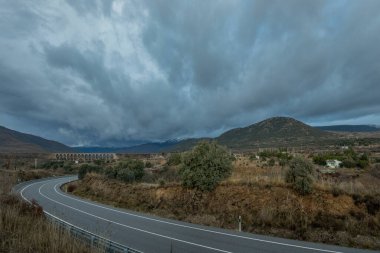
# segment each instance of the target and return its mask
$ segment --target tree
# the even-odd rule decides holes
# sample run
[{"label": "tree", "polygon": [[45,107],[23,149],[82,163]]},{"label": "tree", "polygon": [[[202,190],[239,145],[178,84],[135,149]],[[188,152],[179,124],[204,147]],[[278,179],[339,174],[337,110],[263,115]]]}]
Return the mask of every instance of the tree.
[{"label": "tree", "polygon": [[186,187],[192,188],[203,191],[211,191],[217,186],[219,182],[226,178],[231,174],[232,164],[232,158],[228,151],[214,142],[211,143],[207,142],[201,142],[196,146],[192,150],[183,154],[182,165],[179,172],[182,180],[182,184]]},{"label": "tree", "polygon": [[78,173],[78,177],[79,179],[83,179],[87,173],[95,172],[99,172],[98,173],[102,171],[101,167],[97,166],[98,165],[82,164],[79,169]]},{"label": "tree", "polygon": [[169,156],[167,164],[170,165],[179,165],[181,163],[182,157],[181,159],[181,154],[179,153],[171,153],[173,154],[169,154],[171,155]]},{"label": "tree", "polygon": [[292,184],[293,188],[301,194],[304,195],[310,194],[312,190],[313,180],[314,169],[313,164],[306,159],[299,157],[295,157],[290,162],[289,167],[290,167],[286,174],[286,182]]},{"label": "tree", "polygon": [[133,171],[129,169],[122,169],[118,172],[117,177],[118,179],[125,182],[129,183],[130,182],[134,182],[135,180],[135,175]]},{"label": "tree", "polygon": [[[117,169],[116,177],[120,179],[121,179],[121,177],[125,178],[126,173],[127,174],[130,175],[133,174],[133,180],[130,180],[131,178],[132,177],[128,176],[129,180],[123,180],[123,181],[130,182],[136,180],[140,180],[144,175],[144,164],[141,160],[133,159],[129,159],[123,162],[120,162],[117,166],[116,171]],[[123,176],[120,176],[119,175],[123,170]],[[128,174],[126,171],[126,170],[129,170]]]}]

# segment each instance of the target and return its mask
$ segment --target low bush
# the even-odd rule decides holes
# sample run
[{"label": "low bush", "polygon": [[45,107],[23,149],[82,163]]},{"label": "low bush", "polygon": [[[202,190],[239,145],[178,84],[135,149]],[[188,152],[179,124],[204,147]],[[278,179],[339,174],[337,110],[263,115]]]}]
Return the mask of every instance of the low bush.
[{"label": "low bush", "polygon": [[175,165],[173,166],[181,164],[182,160],[181,154],[179,153],[171,153],[169,157],[167,163],[169,165]]},{"label": "low bush", "polygon": [[379,213],[380,207],[380,195],[365,195],[365,196],[357,194],[353,194],[352,197],[354,201],[355,205],[359,206],[360,205],[363,203],[364,203],[366,207],[369,214],[376,215],[378,211]]},{"label": "low bush", "polygon": [[136,179],[135,173],[130,169],[129,168],[125,168],[118,171],[117,175],[117,179],[118,179],[124,182],[129,183],[134,182]]},{"label": "low bush", "polygon": [[102,172],[102,168],[101,167],[97,165],[87,164],[82,164],[79,169],[78,173],[78,177],[79,179],[83,179],[87,173],[95,172],[98,173]]}]

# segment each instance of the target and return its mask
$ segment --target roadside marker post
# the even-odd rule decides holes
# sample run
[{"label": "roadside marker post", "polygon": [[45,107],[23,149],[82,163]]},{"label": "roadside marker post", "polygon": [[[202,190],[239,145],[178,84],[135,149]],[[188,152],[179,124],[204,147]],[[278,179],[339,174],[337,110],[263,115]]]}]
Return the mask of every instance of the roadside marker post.
[{"label": "roadside marker post", "polygon": [[239,222],[238,226],[239,228],[238,229],[240,233],[241,231],[242,220],[240,214],[239,217],[238,222]]}]

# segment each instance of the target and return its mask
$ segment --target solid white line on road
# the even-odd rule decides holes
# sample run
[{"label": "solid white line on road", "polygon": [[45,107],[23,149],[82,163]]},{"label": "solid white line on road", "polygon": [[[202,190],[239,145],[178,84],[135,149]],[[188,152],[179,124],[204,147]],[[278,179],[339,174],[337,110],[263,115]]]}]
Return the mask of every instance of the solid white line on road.
[{"label": "solid white line on road", "polygon": [[145,230],[130,226],[101,217],[95,215],[81,210],[70,206],[50,198],[41,192],[41,188],[47,184],[45,183],[39,187],[39,194],[49,200],[56,203],[67,207],[77,211],[88,215],[108,222],[134,230],[164,238],[175,241],[181,242],[187,244],[212,250],[220,252],[229,253],[234,253],[229,251],[228,251],[211,247],[191,242],[172,237],[163,235]]},{"label": "solid white line on road", "polygon": [[297,245],[266,240],[232,234],[216,231],[205,229],[189,226],[161,220],[147,217],[139,215],[133,214],[127,212],[114,209],[106,207],[96,204],[85,201],[63,194],[58,191],[57,190],[57,186],[63,183],[59,183],[54,186],[54,188],[55,192],[60,195],[86,204],[102,208],[108,210],[128,215],[139,218],[153,221],[167,224],[175,226],[182,227],[195,230],[217,234],[244,239],[250,240],[279,245],[291,247],[300,248],[308,250],[312,250],[316,251],[332,253],[342,253],[344,252],[322,249],[316,248]]},{"label": "solid white line on road", "polygon": [[[68,225],[77,229],[85,231],[90,234],[93,235],[94,235],[106,241],[111,241],[110,239],[103,237],[99,235],[97,235],[91,232],[79,227],[68,222],[63,220],[60,218],[52,214],[45,210],[42,211],[55,219],[59,220],[59,221],[64,223]],[[23,195],[23,191],[29,187],[38,183],[42,183],[41,182],[38,182],[31,184],[23,188],[20,192],[21,197],[26,201],[31,204],[31,202]],[[112,243],[118,244],[126,248],[131,248],[121,244],[114,242]]]}]

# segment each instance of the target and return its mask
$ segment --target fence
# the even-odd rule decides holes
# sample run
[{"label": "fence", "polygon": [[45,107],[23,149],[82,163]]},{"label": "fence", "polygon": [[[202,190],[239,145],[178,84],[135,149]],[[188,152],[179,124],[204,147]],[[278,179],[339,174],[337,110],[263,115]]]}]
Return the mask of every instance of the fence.
[{"label": "fence", "polygon": [[73,225],[46,212],[45,213],[46,217],[55,225],[60,229],[68,231],[71,236],[84,242],[89,244],[92,247],[96,247],[102,249],[107,253],[142,253],[142,252],[126,246],[112,241],[103,237],[97,235]]},{"label": "fence", "polygon": [[[51,214],[46,211],[43,212],[49,220],[60,229],[68,231],[71,236],[86,243],[92,247],[96,247],[102,249],[107,253],[144,253],[134,249],[121,244],[117,243],[105,238],[80,228],[61,219]],[[33,181],[23,182],[18,184],[12,188],[12,192],[16,193],[24,186],[32,182],[36,182],[46,180],[46,179],[31,180]],[[29,200],[23,197],[24,200],[31,203]],[[60,178],[59,176],[55,178]]]}]

